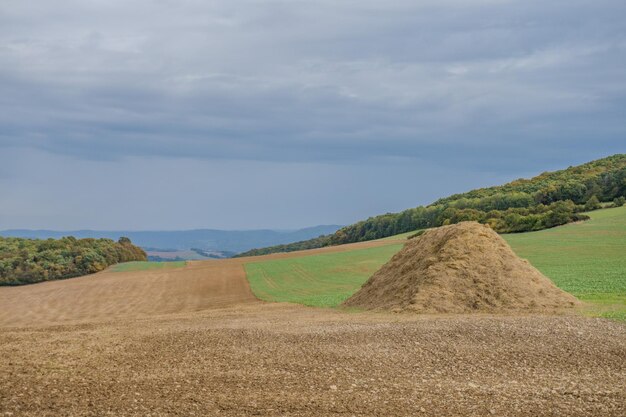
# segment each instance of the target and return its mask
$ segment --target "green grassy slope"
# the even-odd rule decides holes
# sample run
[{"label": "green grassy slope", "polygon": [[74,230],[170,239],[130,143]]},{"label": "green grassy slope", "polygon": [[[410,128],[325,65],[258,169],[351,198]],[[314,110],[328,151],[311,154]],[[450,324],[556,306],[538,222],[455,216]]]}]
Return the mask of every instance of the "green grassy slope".
[{"label": "green grassy slope", "polygon": [[186,261],[163,262],[137,261],[135,262],[130,262],[122,263],[112,266],[109,270],[113,272],[120,272],[141,271],[145,270],[166,269],[177,268],[182,267],[186,265]]},{"label": "green grassy slope", "polygon": [[592,220],[586,222],[535,232],[507,235],[503,236],[519,256],[527,259],[543,273],[554,281],[557,286],[592,304],[590,314],[626,319],[626,207],[620,207],[595,211],[588,213]]},{"label": "green grassy slope", "polygon": [[[592,220],[531,233],[503,235],[518,255],[527,259],[542,272],[553,280],[556,285],[591,304],[587,310],[589,314],[615,318],[626,319],[626,207],[622,207],[589,212]],[[245,267],[253,292],[262,300],[294,302],[314,306],[335,307],[354,292],[401,247],[400,243],[387,246],[336,253],[248,263]]]},{"label": "green grassy slope", "polygon": [[313,306],[328,307],[337,306],[352,294],[378,269],[385,263],[403,246],[390,241],[390,245],[344,252],[314,255],[294,258],[247,263],[245,268],[252,290],[257,297],[265,301],[293,302]]}]

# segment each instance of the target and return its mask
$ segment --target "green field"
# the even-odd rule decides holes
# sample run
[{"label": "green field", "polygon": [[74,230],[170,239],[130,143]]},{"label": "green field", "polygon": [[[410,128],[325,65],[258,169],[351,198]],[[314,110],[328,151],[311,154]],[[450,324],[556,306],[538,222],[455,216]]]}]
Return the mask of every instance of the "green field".
[{"label": "green field", "polygon": [[[588,214],[593,218],[589,221],[536,232],[507,235],[503,236],[520,256],[527,259],[560,287],[590,304],[585,311],[589,314],[626,320],[626,207],[597,210]],[[253,291],[257,297],[269,301],[293,302],[313,306],[333,307],[339,304],[353,293],[403,245],[391,243],[387,246],[335,253],[249,263],[244,265]]]},{"label": "green field", "polygon": [[141,271],[145,270],[168,269],[177,268],[182,267],[186,265],[186,261],[162,262],[138,261],[128,262],[117,264],[109,268],[109,271],[116,272],[122,272]]},{"label": "green field", "polygon": [[588,213],[592,220],[581,223],[568,225],[541,231],[503,236],[519,256],[527,259],[543,273],[554,281],[557,286],[573,294],[580,299],[591,304],[588,310],[589,314],[626,320],[626,207],[599,210]]},{"label": "green field", "polygon": [[328,307],[337,306],[357,290],[363,283],[370,276],[394,255],[402,247],[401,243],[384,246],[343,252],[305,256],[294,258],[247,263],[245,269],[252,289],[255,295],[262,300],[271,301],[300,303],[306,305]]}]

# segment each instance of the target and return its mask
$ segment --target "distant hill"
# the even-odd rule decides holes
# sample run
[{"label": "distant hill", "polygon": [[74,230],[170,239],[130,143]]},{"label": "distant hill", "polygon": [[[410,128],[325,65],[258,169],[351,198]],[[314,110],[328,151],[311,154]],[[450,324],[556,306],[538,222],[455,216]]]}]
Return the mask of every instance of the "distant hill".
[{"label": "distant hill", "polygon": [[540,230],[589,218],[580,212],[593,210],[601,206],[601,202],[620,205],[626,195],[626,154],[617,154],[612,156],[562,170],[543,173],[531,179],[519,179],[504,185],[478,189],[440,199],[429,205],[416,207],[397,213],[387,213],[344,227],[332,234],[298,242],[251,250],[237,256],[251,256],[277,252],[284,252],[377,239],[415,230],[473,220],[489,225],[498,233],[510,233]]},{"label": "distant hill", "polygon": [[66,236],[73,236],[77,238],[107,238],[116,240],[123,236],[131,239],[133,243],[149,251],[189,251],[194,248],[203,251],[225,253],[237,253],[257,247],[275,245],[309,239],[335,232],[342,226],[336,225],[322,225],[296,230],[254,230],[232,231],[205,229],[178,231],[105,231],[83,230],[65,231],[16,229],[0,231],[0,236],[30,238],[36,239],[59,238]]}]

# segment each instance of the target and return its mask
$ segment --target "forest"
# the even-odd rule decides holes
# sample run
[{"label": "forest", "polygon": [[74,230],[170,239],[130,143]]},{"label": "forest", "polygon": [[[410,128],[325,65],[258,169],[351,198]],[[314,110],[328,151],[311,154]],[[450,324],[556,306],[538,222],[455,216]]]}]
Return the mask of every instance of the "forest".
[{"label": "forest", "polygon": [[122,262],[146,260],[146,253],[140,248],[132,244],[130,239],[123,237],[116,241],[109,239],[94,239],[90,238],[78,239],[70,236],[59,239],[31,239],[7,237],[0,237],[0,285],[19,285],[67,278],[89,274],[101,271],[110,265]]},{"label": "forest", "polygon": [[333,234],[295,243],[251,250],[237,256],[252,256],[278,252],[284,252],[377,239],[415,230],[474,220],[489,225],[498,233],[512,233],[541,230],[589,218],[583,212],[595,210],[605,205],[623,205],[626,194],[626,154],[619,154],[562,170],[543,173],[531,179],[519,179],[504,185],[478,189],[440,199],[429,205],[411,208],[398,213],[389,213],[373,217],[342,228]]}]

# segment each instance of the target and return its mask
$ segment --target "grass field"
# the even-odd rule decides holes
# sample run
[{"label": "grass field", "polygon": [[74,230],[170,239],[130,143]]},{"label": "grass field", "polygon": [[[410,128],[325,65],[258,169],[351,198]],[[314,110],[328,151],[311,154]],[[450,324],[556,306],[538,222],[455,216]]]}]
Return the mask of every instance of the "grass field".
[{"label": "grass field", "polygon": [[600,210],[588,213],[592,219],[589,221],[536,232],[506,235],[504,237],[518,255],[529,260],[539,270],[554,281],[557,286],[573,294],[580,299],[590,303],[589,314],[626,320],[626,207]]},{"label": "grass field", "polygon": [[135,261],[133,262],[128,262],[117,264],[109,268],[110,271],[115,272],[119,272],[142,271],[147,270],[166,269],[177,268],[182,267],[186,265],[186,261],[163,262]]},{"label": "grass field", "polygon": [[[587,314],[626,320],[626,207],[592,211],[590,221],[529,233],[503,235],[517,254],[527,259],[542,272],[553,280],[556,285],[589,303]],[[256,296],[264,300],[292,302],[313,306],[333,307],[338,305],[353,293],[382,265],[402,246],[397,244],[354,251],[248,263],[245,267],[252,289]]]},{"label": "grass field", "polygon": [[363,283],[369,277],[395,254],[403,246],[397,243],[384,246],[350,251],[259,262],[247,263],[245,268],[252,290],[257,297],[265,301],[293,302],[313,306],[330,307],[338,305],[356,291]]}]

